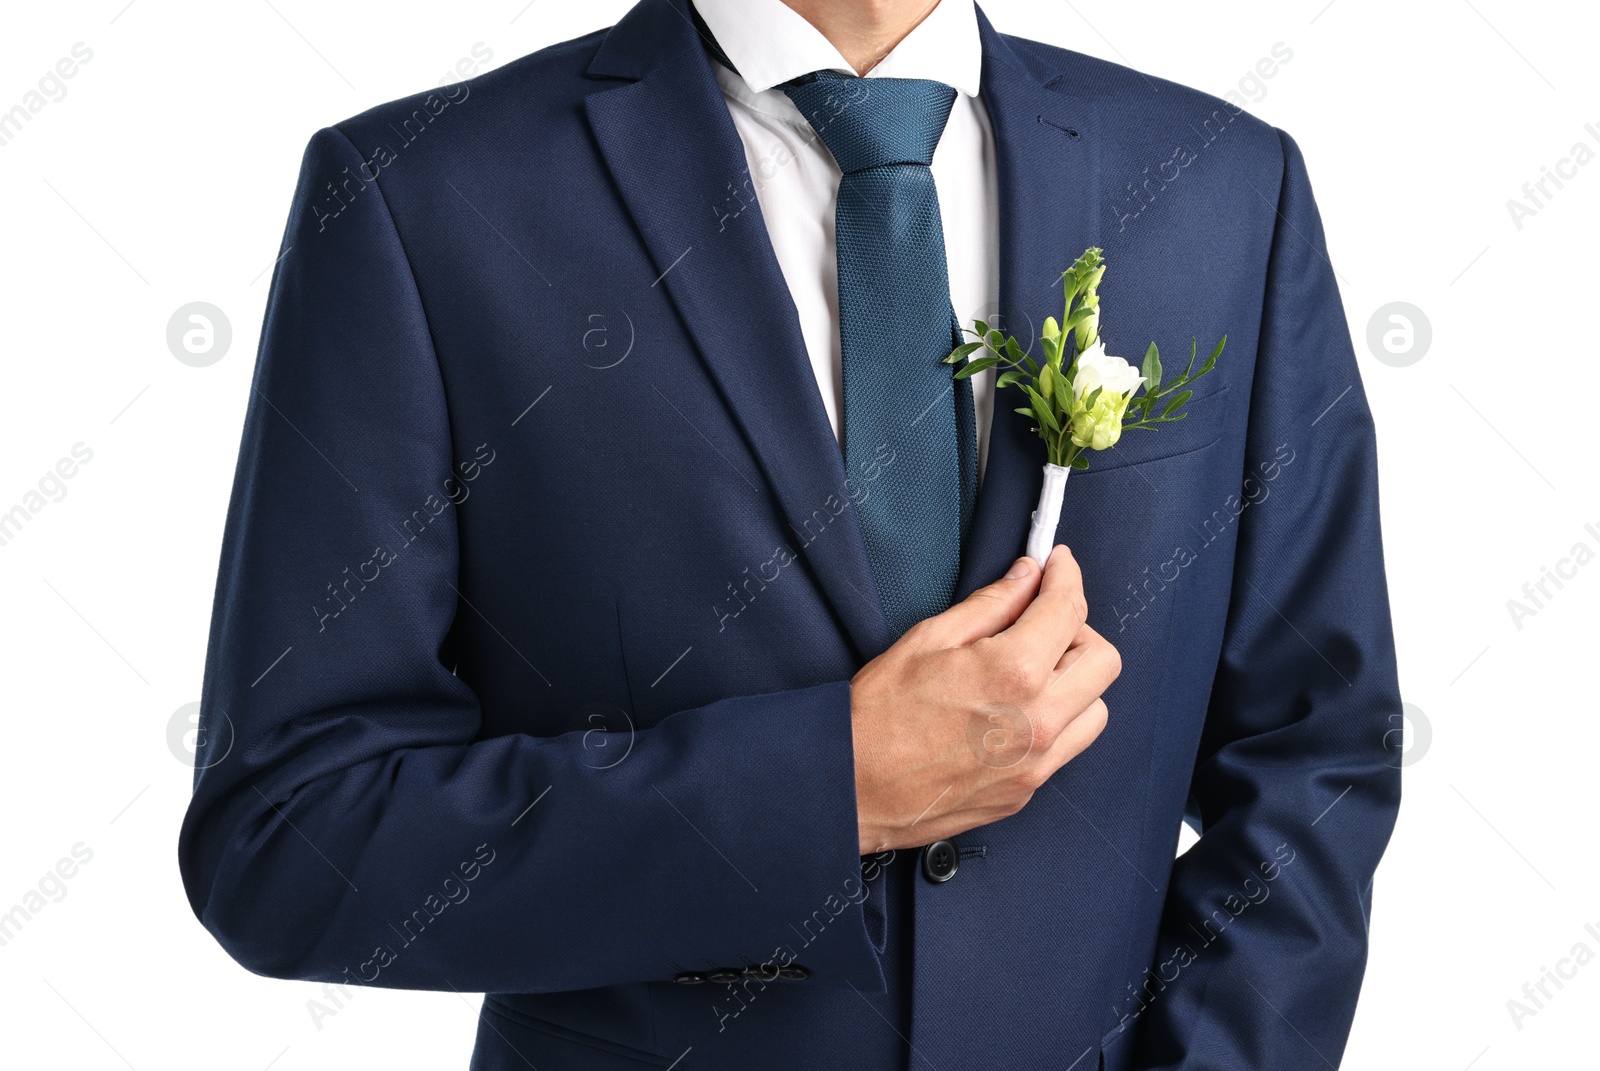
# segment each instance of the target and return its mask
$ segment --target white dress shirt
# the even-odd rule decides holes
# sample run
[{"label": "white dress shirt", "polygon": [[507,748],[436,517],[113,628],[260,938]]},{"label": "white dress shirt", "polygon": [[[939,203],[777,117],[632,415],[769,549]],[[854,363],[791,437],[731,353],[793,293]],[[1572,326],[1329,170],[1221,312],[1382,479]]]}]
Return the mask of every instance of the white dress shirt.
[{"label": "white dress shirt", "polygon": [[[726,216],[734,216],[753,194],[799,316],[801,329],[828,417],[842,444],[842,378],[834,215],[841,172],[823,141],[778,84],[819,69],[856,73],[823,34],[780,0],[693,0],[696,8],[739,74],[712,63],[746,152],[749,173],[732,185]],[[941,212],[953,309],[964,328],[975,318],[996,319],[998,295],[998,213],[995,151],[989,117],[978,95],[982,58],[974,0],[942,0],[867,76],[933,79],[956,88],[957,96],[931,164]],[[994,402],[993,369],[973,377],[980,481],[986,462]]]}]

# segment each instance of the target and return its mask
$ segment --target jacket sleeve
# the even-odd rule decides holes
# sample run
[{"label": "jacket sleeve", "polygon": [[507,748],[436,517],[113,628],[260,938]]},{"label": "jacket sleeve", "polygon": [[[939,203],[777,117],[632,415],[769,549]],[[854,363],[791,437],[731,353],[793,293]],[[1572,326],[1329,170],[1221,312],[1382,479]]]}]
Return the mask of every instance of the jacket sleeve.
[{"label": "jacket sleeve", "polygon": [[1317,208],[1298,146],[1281,133],[1284,157],[1251,407],[1247,458],[1292,458],[1266,504],[1242,517],[1222,652],[1191,786],[1190,815],[1201,838],[1173,867],[1156,958],[1142,984],[1143,1011],[1124,1025],[1125,1060],[1106,1065],[1175,1071],[1240,1071],[1337,1066],[1349,1031],[1365,966],[1373,874],[1395,823],[1400,794],[1398,760],[1384,743],[1401,711],[1380,534],[1375,438]]},{"label": "jacket sleeve", "polygon": [[319,628],[311,608],[342,568],[360,561],[455,468],[443,383],[421,299],[390,210],[350,140],[332,126],[311,138],[269,300],[225,532],[206,664],[194,794],[179,837],[180,869],[194,912],[232,957],[260,975],[403,988],[539,993],[672,978],[677,969],[799,962],[815,983],[883,990],[883,975],[863,918],[848,681],[724,701],[674,714],[635,735],[627,760],[596,770],[579,732],[544,738],[519,733],[480,739],[480,701],[445,660],[458,603],[458,544],[453,510],[445,510],[380,583],[392,585],[356,628]]}]

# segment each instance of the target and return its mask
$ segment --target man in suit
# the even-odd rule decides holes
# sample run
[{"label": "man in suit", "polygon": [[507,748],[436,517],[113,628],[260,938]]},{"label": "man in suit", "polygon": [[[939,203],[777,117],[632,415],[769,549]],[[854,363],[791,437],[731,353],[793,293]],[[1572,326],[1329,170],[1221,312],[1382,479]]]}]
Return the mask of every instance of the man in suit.
[{"label": "man in suit", "polygon": [[[547,49],[463,85],[391,103],[321,131],[309,142],[271,295],[225,537],[204,690],[203,741],[179,858],[195,913],[240,964],[275,978],[486,993],[474,1068],[1276,1069],[1338,1064],[1364,969],[1372,876],[1394,821],[1400,787],[1385,742],[1400,711],[1379,536],[1374,436],[1303,159],[1292,139],[1217,99],[1084,56],[998,33],[969,0],[642,0],[616,27]],[[1178,424],[1123,441],[1074,478],[1048,565],[1019,559],[1044,460],[1041,445],[990,374],[950,381],[951,321],[983,316],[1028,343],[1060,301],[1060,273],[1088,245],[1106,250],[1102,337],[1114,354],[1229,335],[1226,354]],[[1200,839],[1173,859],[1184,820]]]}]

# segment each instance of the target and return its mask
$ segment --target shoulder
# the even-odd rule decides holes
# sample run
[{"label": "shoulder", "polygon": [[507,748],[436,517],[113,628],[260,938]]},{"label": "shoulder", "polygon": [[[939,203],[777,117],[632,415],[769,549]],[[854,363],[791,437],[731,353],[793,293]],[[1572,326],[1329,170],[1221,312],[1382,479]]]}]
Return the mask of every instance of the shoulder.
[{"label": "shoulder", "polygon": [[1036,41],[1003,33],[1002,40],[1052,91],[1094,104],[1103,137],[1113,146],[1138,156],[1166,150],[1168,155],[1179,149],[1197,153],[1226,139],[1234,166],[1262,176],[1281,173],[1290,142],[1287,135],[1245,110],[1246,99],[1235,91],[1219,96],[1120,64]]},{"label": "shoulder", "polygon": [[351,142],[364,157],[385,151],[395,154],[427,138],[440,146],[509,138],[513,144],[580,115],[582,99],[603,83],[584,75],[607,31],[603,29],[520,57],[481,75],[423,90],[380,104],[330,125]]}]

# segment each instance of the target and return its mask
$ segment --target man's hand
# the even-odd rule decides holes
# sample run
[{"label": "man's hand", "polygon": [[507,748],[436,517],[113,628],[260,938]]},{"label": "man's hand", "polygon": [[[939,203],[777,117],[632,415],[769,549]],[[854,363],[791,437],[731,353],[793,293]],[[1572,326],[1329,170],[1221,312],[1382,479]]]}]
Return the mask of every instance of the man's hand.
[{"label": "man's hand", "polygon": [[921,621],[858,672],[850,683],[860,854],[924,845],[998,820],[1018,812],[1053,773],[1088,747],[1106,726],[1108,711],[1100,696],[1121,672],[1120,656],[1111,643],[1085,624],[1087,611],[1079,567],[1066,546],[1055,547],[1042,573],[1030,558],[1019,559],[1005,577],[939,615]]}]

